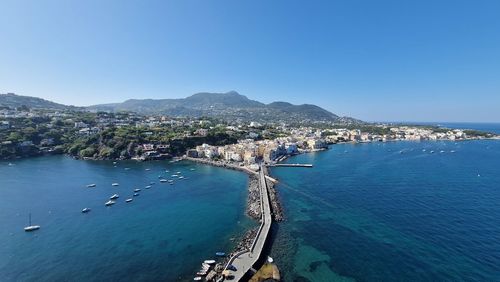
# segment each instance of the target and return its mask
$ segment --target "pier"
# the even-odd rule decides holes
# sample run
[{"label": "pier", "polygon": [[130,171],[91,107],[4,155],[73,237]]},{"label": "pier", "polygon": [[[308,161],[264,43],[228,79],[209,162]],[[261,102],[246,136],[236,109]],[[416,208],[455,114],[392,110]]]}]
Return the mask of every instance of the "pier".
[{"label": "pier", "polygon": [[313,166],[312,164],[308,164],[292,163],[294,164],[289,163],[287,164],[276,164],[270,165],[268,166],[277,167],[301,167],[312,168]]},{"label": "pier", "polygon": [[[230,275],[234,277],[234,281],[240,281],[249,271],[255,272],[254,267],[261,257],[271,226],[272,222],[270,202],[268,192],[265,173],[261,167],[258,173],[259,175],[259,182],[261,205],[261,223],[256,236],[250,248],[250,249],[239,252],[232,256],[226,265],[225,269]],[[231,264],[235,269],[232,270],[227,267]]]}]

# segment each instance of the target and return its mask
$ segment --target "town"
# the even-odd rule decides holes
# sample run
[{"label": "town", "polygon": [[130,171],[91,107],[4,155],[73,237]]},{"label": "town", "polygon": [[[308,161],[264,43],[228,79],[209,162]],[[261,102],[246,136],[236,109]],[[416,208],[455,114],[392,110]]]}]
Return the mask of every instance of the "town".
[{"label": "town", "polygon": [[0,158],[4,159],[51,154],[67,154],[76,158],[89,159],[133,159],[142,161],[184,156],[194,159],[203,159],[256,168],[259,161],[263,161],[269,164],[295,154],[326,149],[331,144],[347,142],[382,142],[406,140],[418,141],[427,140],[463,140],[483,138],[496,138],[494,134],[472,130],[460,129],[449,129],[432,126],[420,126],[385,124],[324,124],[304,126],[295,126],[284,124],[249,122],[233,122],[222,119],[198,117],[177,117],[140,115],[132,112],[122,112],[118,113],[39,109],[31,109],[24,106],[17,108],[4,107],[0,109]]}]

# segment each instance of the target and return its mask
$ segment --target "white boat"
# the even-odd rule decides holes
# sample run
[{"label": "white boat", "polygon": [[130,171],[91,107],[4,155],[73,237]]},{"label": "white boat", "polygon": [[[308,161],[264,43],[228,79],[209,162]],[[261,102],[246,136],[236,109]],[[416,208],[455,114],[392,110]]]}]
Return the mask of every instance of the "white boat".
[{"label": "white boat", "polygon": [[452,153],[453,153],[457,152],[454,150],[449,151]]},{"label": "white boat", "polygon": [[136,188],[138,189],[134,189],[134,192],[140,192],[142,190],[140,189]]},{"label": "white boat", "polygon": [[131,198],[124,200],[128,203],[132,202],[134,200]]},{"label": "white boat", "polygon": [[112,186],[119,186],[119,183],[112,183]]},{"label": "white boat", "polygon": [[184,179],[184,176],[180,176],[179,179]]},{"label": "white boat", "polygon": [[111,200],[113,200],[119,198],[119,195],[117,194],[115,194],[111,196],[110,199]]},{"label": "white boat", "polygon": [[88,184],[87,187],[89,188],[96,187],[96,184]]},{"label": "white boat", "polygon": [[175,173],[180,174],[182,173],[179,171]]},{"label": "white boat", "polygon": [[440,153],[444,153],[446,151],[442,150],[441,149]]},{"label": "white boat", "polygon": [[150,171],[150,168],[147,168],[144,170],[149,171]]},{"label": "white boat", "polygon": [[145,189],[149,189],[153,186],[149,185],[145,187]]},{"label": "white boat", "polygon": [[430,153],[434,153],[435,152],[431,150]]},{"label": "white boat", "polygon": [[133,196],[139,196],[139,193],[134,193]]},{"label": "white boat", "polygon": [[82,213],[86,213],[91,211],[91,209],[89,208],[84,208],[83,210],[82,208]]},{"label": "white boat", "polygon": [[214,264],[216,261],[214,260],[205,260],[204,263],[210,265]]},{"label": "white boat", "polygon": [[189,170],[193,171],[196,169],[192,168]]},{"label": "white boat", "polygon": [[178,177],[178,175],[177,174],[173,174],[173,175],[170,176],[172,177]]},{"label": "white boat", "polygon": [[206,271],[202,270],[201,270],[197,272],[196,275],[203,276],[204,276],[208,273]]},{"label": "white boat", "polygon": [[200,276],[193,278],[194,281],[201,281],[202,279],[202,277],[198,277]]},{"label": "white boat", "polygon": [[29,215],[29,226],[24,227],[24,231],[27,232],[35,231],[36,230],[40,229],[40,226],[38,225],[32,225],[31,222],[31,212]]},{"label": "white boat", "polygon": [[273,261],[274,261],[272,257],[268,256],[267,261],[269,263],[273,263]]},{"label": "white boat", "polygon": [[163,182],[167,182],[167,180],[165,179],[160,179],[160,182],[165,183]]},{"label": "white boat", "polygon": [[106,202],[105,205],[106,206],[110,206],[116,203],[115,202],[115,201],[110,200]]}]

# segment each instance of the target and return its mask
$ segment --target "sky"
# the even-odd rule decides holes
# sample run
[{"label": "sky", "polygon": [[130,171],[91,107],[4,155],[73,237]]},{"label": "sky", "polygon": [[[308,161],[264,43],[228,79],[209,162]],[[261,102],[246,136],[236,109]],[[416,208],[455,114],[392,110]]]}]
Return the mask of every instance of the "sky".
[{"label": "sky", "polygon": [[291,1],[265,0],[240,1],[198,0],[161,1],[145,0],[130,1],[120,0],[50,1],[0,0],[0,93],[12,92],[21,95],[35,96],[61,103],[79,106],[122,101],[132,98],[182,98],[198,92],[225,92],[234,90],[252,99],[267,103],[275,101],[315,104],[340,115],[346,115],[368,121],[441,121],[500,122],[500,1],[496,0],[364,0]]}]

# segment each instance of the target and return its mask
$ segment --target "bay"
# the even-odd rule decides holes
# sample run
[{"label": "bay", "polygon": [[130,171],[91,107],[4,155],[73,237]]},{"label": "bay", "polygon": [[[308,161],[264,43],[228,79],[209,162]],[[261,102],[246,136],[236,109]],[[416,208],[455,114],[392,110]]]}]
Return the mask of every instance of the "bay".
[{"label": "bay", "polygon": [[[191,281],[203,260],[214,257],[215,252],[222,250],[228,252],[235,244],[230,238],[240,235],[256,224],[245,216],[247,175],[239,172],[185,162],[172,164],[168,162],[148,162],[140,163],[132,161],[119,162],[116,166],[110,161],[81,161],[62,156],[26,159],[0,163],[0,272],[4,281]],[[169,179],[179,170],[188,180],[176,180],[174,185],[160,184],[158,175]],[[27,234],[22,228],[28,225],[28,215],[31,211],[34,224],[41,225],[41,229]],[[109,197],[116,193],[120,196],[116,204],[110,207],[103,206]],[[91,208],[91,212],[82,215],[81,210],[86,207]],[[131,196],[136,188],[142,189],[137,197]],[[149,190],[144,188],[151,182],[156,182]],[[86,188],[89,183],[97,184],[95,188]],[[134,198],[133,202],[125,203],[125,198]],[[111,186],[115,182],[119,183],[118,187]]]}]

